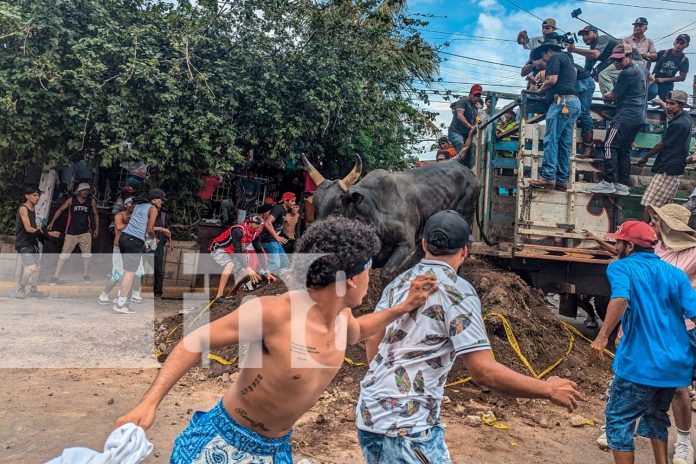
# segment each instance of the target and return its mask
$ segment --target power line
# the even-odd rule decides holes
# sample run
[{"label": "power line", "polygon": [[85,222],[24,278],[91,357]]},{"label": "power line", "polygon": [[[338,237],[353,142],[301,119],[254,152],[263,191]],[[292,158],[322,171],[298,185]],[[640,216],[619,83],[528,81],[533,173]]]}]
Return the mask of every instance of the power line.
[{"label": "power line", "polygon": [[648,9],[655,10],[689,12],[696,12],[696,10],[686,10],[679,8],[658,7],[654,7],[639,5],[620,3],[609,3],[601,1],[593,0],[578,0],[576,1],[587,3],[597,4],[611,6],[622,6],[635,8]]},{"label": "power line", "polygon": [[490,37],[466,34],[455,32],[438,31],[426,29],[421,29],[421,31],[426,32],[441,34],[451,35],[465,37],[475,38],[480,39],[493,40],[511,42],[516,42],[515,40],[509,39],[504,39],[497,37]]},{"label": "power line", "polygon": [[684,30],[685,29],[695,24],[696,24],[696,21],[694,21],[690,23],[682,27],[681,27],[674,31],[666,35],[659,38],[655,41],[656,43],[662,41],[662,40],[671,36],[679,32],[683,32]]},{"label": "power line", "polygon": [[[518,5],[510,0],[503,0],[506,2],[514,6],[524,12],[542,21],[544,21],[544,19],[534,14]],[[567,32],[559,28],[557,29],[562,32]]]},{"label": "power line", "polygon": [[487,63],[502,66],[516,68],[520,68],[520,66],[516,65],[495,62],[466,56],[443,51],[439,51],[436,53],[453,56],[474,61]]}]

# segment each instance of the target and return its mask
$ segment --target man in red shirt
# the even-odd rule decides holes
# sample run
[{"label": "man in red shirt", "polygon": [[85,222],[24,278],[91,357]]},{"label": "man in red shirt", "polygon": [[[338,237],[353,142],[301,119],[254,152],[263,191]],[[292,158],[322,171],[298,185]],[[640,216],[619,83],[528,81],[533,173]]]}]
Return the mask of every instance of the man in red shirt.
[{"label": "man in red shirt", "polygon": [[[255,284],[262,279],[255,269],[259,264],[262,269],[260,273],[270,282],[277,279],[266,268],[264,252],[259,239],[260,232],[264,225],[264,220],[258,215],[251,215],[245,219],[244,224],[237,224],[229,228],[213,240],[209,248],[212,258],[223,267],[217,292],[216,299],[222,297],[230,276],[236,265],[242,269],[237,282],[247,277]],[[259,259],[256,254],[262,255]],[[253,251],[248,249],[253,246]]]}]

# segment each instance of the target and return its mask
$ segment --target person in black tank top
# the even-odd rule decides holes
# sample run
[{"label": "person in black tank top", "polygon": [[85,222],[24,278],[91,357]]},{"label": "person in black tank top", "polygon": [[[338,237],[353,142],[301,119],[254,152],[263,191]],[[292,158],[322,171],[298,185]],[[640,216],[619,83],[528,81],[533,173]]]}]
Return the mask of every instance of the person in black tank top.
[{"label": "person in black tank top", "polygon": [[52,230],[54,223],[64,210],[68,209],[68,218],[62,250],[54,275],[49,284],[53,285],[65,283],[59,277],[61,271],[75,247],[79,246],[83,258],[84,270],[84,282],[90,282],[89,269],[91,254],[91,246],[92,238],[98,237],[99,223],[98,212],[95,199],[91,196],[90,185],[82,182],[75,191],[74,196],[65,201],[63,205],[57,210],[48,226],[48,231]]},{"label": "person in black tank top", "polygon": [[[36,286],[40,272],[40,253],[39,240],[42,235],[41,231],[37,226],[35,208],[39,200],[41,192],[38,188],[28,186],[24,188],[24,196],[25,202],[18,208],[16,216],[16,228],[15,247],[21,258],[23,267],[23,271],[20,278],[18,290],[11,292],[10,296],[17,298],[25,298],[25,296],[38,297],[40,298],[46,296],[38,291]],[[25,291],[25,286],[30,283],[31,285],[31,291],[27,294]]]}]

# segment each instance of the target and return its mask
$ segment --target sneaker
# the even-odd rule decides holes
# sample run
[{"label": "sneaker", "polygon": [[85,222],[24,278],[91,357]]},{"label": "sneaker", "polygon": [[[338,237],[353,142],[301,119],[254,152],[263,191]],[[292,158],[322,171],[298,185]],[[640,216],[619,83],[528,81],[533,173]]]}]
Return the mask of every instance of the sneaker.
[{"label": "sneaker", "polygon": [[615,184],[607,182],[603,180],[603,181],[589,188],[588,187],[588,192],[592,193],[605,194],[612,194],[616,192]]},{"label": "sneaker", "polygon": [[591,329],[596,329],[598,328],[598,324],[597,321],[588,317],[588,318],[585,319],[584,324],[586,328]]},{"label": "sneaker", "polygon": [[49,285],[53,286],[57,285],[61,285],[65,284],[65,281],[57,278],[55,277],[54,277],[50,279],[49,284]]},{"label": "sneaker", "polygon": [[694,449],[690,441],[685,444],[677,442],[674,445],[675,450],[672,462],[674,464],[694,464]]},{"label": "sneaker", "polygon": [[[106,294],[102,293],[98,298],[97,303],[104,306],[108,305],[112,302],[109,301],[109,296]],[[113,301],[116,302],[116,300]]]},{"label": "sneaker", "polygon": [[139,291],[133,291],[131,297],[131,301],[135,303],[142,303],[143,301],[143,299]]},{"label": "sneaker", "polygon": [[605,429],[605,425],[601,426],[602,434],[597,438],[596,442],[600,449],[604,451],[608,451],[609,450],[606,432]]},{"label": "sneaker", "polygon": [[630,190],[628,186],[622,184],[616,183],[615,185],[614,183],[615,190],[615,194],[618,195],[625,196],[630,194]]},{"label": "sneaker", "polygon": [[122,305],[124,306],[120,306],[117,304],[112,307],[113,311],[123,314],[132,314],[136,312],[131,309],[129,308],[127,304]]},{"label": "sneaker", "polygon": [[24,299],[26,295],[24,289],[17,289],[10,291],[8,294],[9,297],[14,298],[20,299]]},{"label": "sneaker", "polygon": [[37,290],[32,290],[26,295],[33,298],[38,298],[40,299],[48,297],[46,296],[48,295],[44,293]]},{"label": "sneaker", "polygon": [[84,275],[83,277],[83,281],[86,283],[90,283],[91,281],[91,279],[89,275]]}]

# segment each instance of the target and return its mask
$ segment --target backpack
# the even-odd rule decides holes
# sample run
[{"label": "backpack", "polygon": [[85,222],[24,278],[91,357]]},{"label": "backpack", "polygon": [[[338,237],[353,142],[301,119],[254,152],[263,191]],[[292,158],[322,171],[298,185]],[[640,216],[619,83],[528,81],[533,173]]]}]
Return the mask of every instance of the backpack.
[{"label": "backpack", "polygon": [[[659,55],[654,68],[654,69],[656,73],[659,69],[662,63],[665,61],[670,50],[669,49],[667,50],[663,50],[661,54]],[[682,54],[682,58],[678,66],[679,67],[688,59],[685,53],[683,51]]]}]

